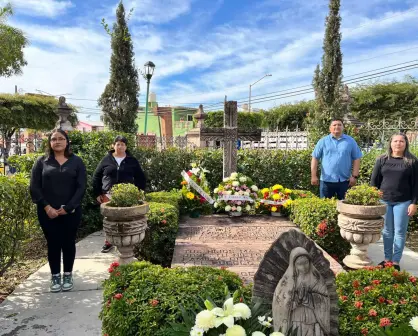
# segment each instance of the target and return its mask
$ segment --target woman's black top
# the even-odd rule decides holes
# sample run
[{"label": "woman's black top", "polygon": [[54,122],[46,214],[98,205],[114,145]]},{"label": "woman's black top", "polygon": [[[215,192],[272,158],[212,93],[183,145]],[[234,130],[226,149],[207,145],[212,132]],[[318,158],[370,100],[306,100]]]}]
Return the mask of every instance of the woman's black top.
[{"label": "woman's black top", "polygon": [[57,210],[64,205],[64,209],[68,214],[81,205],[81,202],[85,193],[86,185],[86,169],[82,159],[75,155],[73,153],[64,164],[60,165],[54,156],[47,157],[41,156],[34,165],[32,171],[30,185],[30,192],[33,202],[43,207],[49,205]]},{"label": "woman's black top", "polygon": [[127,151],[126,156],[119,166],[113,155],[114,149],[105,156],[99,164],[93,176],[93,189],[95,196],[108,193],[113,185],[121,183],[130,183],[135,185],[138,189],[145,190],[146,184],[146,177],[137,159],[134,157]]},{"label": "woman's black top", "polygon": [[418,161],[414,159],[412,163],[406,162],[403,158],[399,158],[382,156],[377,159],[371,178],[371,185],[376,187],[383,192],[383,200],[391,202],[403,202],[412,200],[412,204],[416,204],[418,197]]}]

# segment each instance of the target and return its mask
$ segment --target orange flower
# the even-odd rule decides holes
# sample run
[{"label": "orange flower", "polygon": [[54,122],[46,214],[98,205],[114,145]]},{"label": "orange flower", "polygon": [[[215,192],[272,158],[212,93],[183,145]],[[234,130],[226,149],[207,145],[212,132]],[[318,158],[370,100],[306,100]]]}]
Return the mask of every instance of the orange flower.
[{"label": "orange flower", "polygon": [[356,318],[357,321],[362,321],[363,320],[363,316],[362,315],[358,315]]},{"label": "orange flower", "polygon": [[380,321],[380,327],[386,327],[391,325],[392,324],[390,320],[387,318],[382,318]]},{"label": "orange flower", "polygon": [[189,184],[185,181],[182,181],[181,184],[182,185],[186,185]]},{"label": "orange flower", "polygon": [[364,303],[360,301],[356,301],[354,305],[355,305],[355,307],[359,309],[362,308],[363,304]]},{"label": "orange flower", "polygon": [[159,303],[159,301],[154,299],[150,301],[150,304],[154,307],[158,305]]},{"label": "orange flower", "polygon": [[374,317],[376,317],[378,315],[376,310],[372,309],[370,309],[369,312],[369,316]]},{"label": "orange flower", "polygon": [[341,301],[343,301],[344,302],[348,300],[348,297],[346,296],[342,296],[340,297]]}]

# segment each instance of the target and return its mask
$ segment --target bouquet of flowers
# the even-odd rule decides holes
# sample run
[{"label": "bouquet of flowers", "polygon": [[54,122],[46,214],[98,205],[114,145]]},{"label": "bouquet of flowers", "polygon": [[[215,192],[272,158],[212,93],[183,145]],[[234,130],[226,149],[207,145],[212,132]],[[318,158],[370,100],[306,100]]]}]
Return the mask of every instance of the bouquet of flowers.
[{"label": "bouquet of flowers", "polygon": [[186,172],[182,172],[183,180],[181,183],[182,187],[181,191],[182,195],[182,208],[186,210],[186,212],[190,214],[191,217],[198,217],[202,214],[210,214],[212,208],[210,203],[213,203],[213,199],[209,196],[210,192],[208,184],[205,175],[208,171],[204,168],[200,167],[195,163],[191,163],[192,168]]},{"label": "bouquet of flowers", "polygon": [[273,215],[277,215],[281,213],[283,207],[287,207],[290,203],[292,199],[292,189],[284,188],[281,184],[277,184],[269,188],[265,188],[261,190],[259,194],[260,200],[260,206],[261,210],[265,212],[269,212]]},{"label": "bouquet of flowers", "polygon": [[240,173],[232,173],[230,177],[224,178],[222,183],[220,183],[218,187],[214,189],[214,194],[215,200],[214,207],[219,211],[224,211],[228,212],[232,215],[239,215],[242,213],[248,213],[254,210],[255,206],[255,202],[258,196],[258,188],[250,178]]}]

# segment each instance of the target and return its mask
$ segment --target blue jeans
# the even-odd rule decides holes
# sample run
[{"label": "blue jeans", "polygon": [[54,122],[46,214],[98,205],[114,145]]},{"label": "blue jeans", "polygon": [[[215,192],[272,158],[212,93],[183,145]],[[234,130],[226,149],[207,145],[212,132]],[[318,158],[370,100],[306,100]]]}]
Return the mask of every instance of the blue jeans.
[{"label": "blue jeans", "polygon": [[320,183],[320,197],[323,198],[331,198],[335,196],[340,200],[343,200],[348,189],[349,185],[349,181],[337,182],[326,182],[321,180]]},{"label": "blue jeans", "polygon": [[401,259],[405,244],[409,220],[408,212],[408,208],[412,201],[400,202],[391,202],[383,201],[383,203],[387,204],[387,210],[384,219],[384,227],[382,232],[383,236],[385,260],[391,261],[395,263],[399,263]]}]

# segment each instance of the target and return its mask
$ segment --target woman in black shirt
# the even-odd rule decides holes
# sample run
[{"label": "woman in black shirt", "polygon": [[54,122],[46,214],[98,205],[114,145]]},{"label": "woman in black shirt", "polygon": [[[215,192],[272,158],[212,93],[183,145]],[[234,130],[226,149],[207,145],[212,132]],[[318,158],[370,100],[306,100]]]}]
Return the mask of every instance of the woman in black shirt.
[{"label": "woman in black shirt", "polygon": [[[51,292],[68,291],[73,288],[72,272],[76,251],[75,242],[77,230],[81,220],[81,203],[86,187],[86,169],[82,160],[71,152],[69,145],[69,139],[66,133],[60,129],[55,129],[48,138],[46,155],[39,158],[33,167],[30,184],[30,191],[33,202],[37,204],[38,219],[46,239],[48,247],[48,259],[52,275],[50,288]],[[62,282],[60,273],[61,259],[61,250],[63,255],[64,273]]]},{"label": "woman in black shirt", "polygon": [[417,210],[418,186],[418,159],[409,152],[409,141],[405,134],[401,133],[392,136],[389,142],[388,153],[383,155],[377,159],[371,178],[371,185],[380,189],[383,193],[383,201],[387,206],[383,234],[384,250],[385,260],[379,264],[383,266],[388,262],[393,262],[395,269],[400,270],[399,264],[401,259],[405,244],[409,218],[415,214]]},{"label": "woman in black shirt", "polygon": [[[113,143],[113,150],[109,151],[99,164],[93,176],[93,190],[98,202],[103,203],[109,201],[110,195],[109,193],[113,185],[121,183],[129,183],[134,184],[139,190],[144,190],[146,185],[146,178],[138,161],[127,149],[127,139],[122,136],[117,136]],[[106,240],[101,252],[106,253],[108,252],[114,247]]]}]

